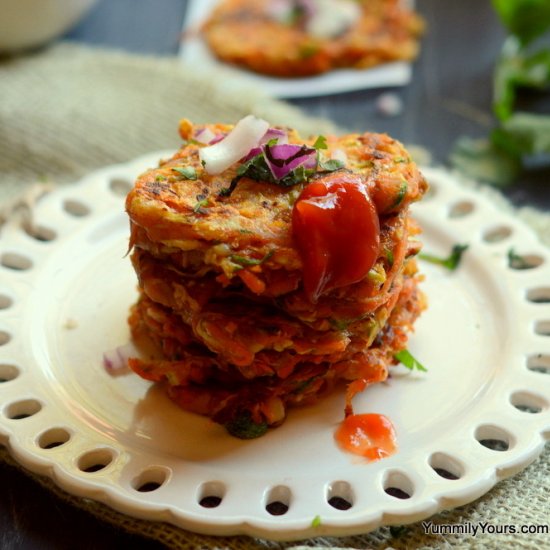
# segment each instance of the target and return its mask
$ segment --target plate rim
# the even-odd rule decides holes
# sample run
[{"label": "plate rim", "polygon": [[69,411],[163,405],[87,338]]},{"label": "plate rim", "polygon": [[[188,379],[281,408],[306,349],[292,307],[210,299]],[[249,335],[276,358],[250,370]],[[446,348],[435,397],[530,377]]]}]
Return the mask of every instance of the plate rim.
[{"label": "plate rim", "polygon": [[[538,422],[538,427],[531,435],[522,452],[517,451],[501,459],[474,488],[464,488],[432,496],[424,501],[382,510],[365,520],[341,521],[328,520],[319,526],[308,524],[302,518],[284,521],[282,526],[272,518],[243,517],[239,520],[187,512],[149,501],[145,504],[137,496],[131,496],[104,477],[84,477],[75,470],[75,465],[55,462],[51,455],[40,454],[33,446],[34,439],[28,434],[36,433],[36,427],[40,422],[40,415],[29,418],[26,424],[14,425],[12,419],[6,419],[6,396],[10,398],[9,384],[0,384],[0,443],[5,444],[16,461],[32,472],[48,477],[68,493],[80,496],[90,496],[118,511],[143,519],[167,521],[177,526],[203,534],[226,535],[242,534],[282,541],[321,536],[341,536],[361,534],[384,525],[411,523],[425,519],[445,509],[442,503],[454,502],[452,508],[471,502],[491,489],[497,482],[518,472],[534,461],[541,454],[546,439],[550,438],[550,422],[543,418]],[[59,188],[43,199],[36,209],[48,213],[53,206],[58,206],[60,201],[79,196],[79,192],[85,189],[95,190],[131,171],[136,173],[149,166],[155,165],[158,159],[168,156],[170,152],[162,151],[148,154],[128,162],[103,168],[87,176],[75,185]],[[421,167],[428,180],[447,183],[436,186],[436,193],[458,194],[461,202],[473,201],[491,212],[497,212],[488,198],[470,189],[458,187],[455,176],[440,168]],[[0,254],[16,248],[5,242],[7,234],[20,236],[19,242],[25,242],[38,261],[41,254],[46,257],[56,245],[52,243],[35,242],[26,235],[16,222],[8,222],[0,239]],[[542,255],[547,264],[542,270],[548,271],[550,254],[533,231],[507,213],[499,213],[495,219],[505,219],[527,245],[525,250]],[[113,193],[112,199],[86,217],[71,219],[74,228],[107,214],[118,200]],[[0,364],[10,362],[10,345],[0,346]],[[0,329],[10,321],[10,308],[0,310]],[[23,270],[20,276],[25,285],[29,278]],[[0,283],[0,293],[5,292],[8,285]],[[534,270],[536,280],[545,278]],[[550,346],[545,342],[545,353],[550,353]],[[19,351],[11,351],[14,361]],[[31,399],[33,394],[29,390],[28,395]],[[7,360],[4,352],[7,348]]]}]

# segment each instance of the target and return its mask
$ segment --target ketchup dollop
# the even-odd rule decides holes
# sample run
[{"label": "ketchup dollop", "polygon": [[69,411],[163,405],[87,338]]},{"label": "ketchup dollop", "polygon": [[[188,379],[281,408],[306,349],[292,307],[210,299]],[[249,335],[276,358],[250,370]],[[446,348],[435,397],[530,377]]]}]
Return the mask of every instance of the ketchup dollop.
[{"label": "ketchup dollop", "polygon": [[362,456],[369,461],[375,461],[389,456],[395,453],[397,449],[396,436],[392,423],[388,418],[380,414],[370,413],[368,414],[351,414],[347,416],[335,432],[335,438],[340,448],[347,452]]},{"label": "ketchup dollop", "polygon": [[294,238],[303,263],[303,273],[304,289],[310,301],[316,302],[321,294],[362,280],[373,266],[379,254],[380,238],[379,220],[376,209],[361,178],[353,174],[333,173],[326,177],[315,180],[304,188],[294,205],[292,217],[292,229]]}]

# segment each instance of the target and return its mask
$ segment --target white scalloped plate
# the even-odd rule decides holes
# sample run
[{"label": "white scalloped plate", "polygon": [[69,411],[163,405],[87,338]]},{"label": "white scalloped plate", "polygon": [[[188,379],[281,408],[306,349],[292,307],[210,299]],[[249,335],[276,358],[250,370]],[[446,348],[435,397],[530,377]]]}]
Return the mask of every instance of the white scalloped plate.
[{"label": "white scalloped plate", "polygon": [[[356,412],[382,412],[394,422],[400,450],[392,457],[369,464],[339,450],[332,439],[335,428],[342,417],[344,396],[338,392],[316,406],[292,411],[283,426],[254,441],[237,441],[210,420],[181,411],[158,390],[132,373],[110,377],[102,367],[102,352],[128,340],[126,314],[135,296],[135,276],[126,257],[128,222],[123,207],[123,193],[141,170],[156,165],[159,153],[122,165],[110,167],[87,177],[80,184],[56,191],[42,199],[34,212],[43,240],[31,237],[13,221],[3,228],[0,243],[0,395],[0,439],[25,468],[50,477],[69,493],[93,498],[131,516],[168,522],[201,533],[224,535],[240,533],[281,540],[315,536],[365,533],[381,525],[415,522],[444,509],[470,502],[487,492],[498,481],[519,471],[537,457],[550,433],[550,252],[512,216],[499,212],[485,197],[458,186],[448,173],[428,167],[424,170],[434,191],[413,209],[424,228],[425,250],[445,255],[456,241],[471,245],[455,273],[422,262],[430,305],[417,324],[409,349],[429,368],[429,372],[395,376],[355,397]],[[507,259],[511,249],[525,258],[528,269],[511,269]],[[271,515],[265,506],[276,500],[288,506],[285,515]],[[338,496],[352,505],[348,510],[336,509],[328,501]],[[508,450],[495,450],[479,442],[498,439]],[[217,508],[199,504],[203,497],[217,497]]]}]

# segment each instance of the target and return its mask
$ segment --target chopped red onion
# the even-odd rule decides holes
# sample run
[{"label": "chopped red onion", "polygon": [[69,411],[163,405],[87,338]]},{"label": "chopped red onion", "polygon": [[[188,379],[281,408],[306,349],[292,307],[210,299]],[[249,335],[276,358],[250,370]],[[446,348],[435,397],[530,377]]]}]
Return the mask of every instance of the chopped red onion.
[{"label": "chopped red onion", "polygon": [[256,156],[262,153],[264,148],[260,147],[253,147],[243,159],[243,162],[246,162]]},{"label": "chopped red onion", "polygon": [[260,141],[260,145],[266,144],[270,141],[276,139],[278,144],[284,144],[288,143],[288,133],[281,129],[272,127],[269,128]]},{"label": "chopped red onion", "polygon": [[315,169],[317,165],[317,151],[313,148],[308,147],[304,145],[292,144],[278,144],[272,146],[264,145],[264,153],[267,164],[275,179],[279,180],[285,177],[293,170],[301,166],[307,169]]},{"label": "chopped red onion", "polygon": [[258,145],[261,139],[266,133],[269,128],[269,123],[252,115],[248,115],[239,121],[228,135],[224,137],[221,141],[203,148],[199,152],[199,156],[204,165],[206,171],[210,174],[216,175],[221,173],[233,164],[247,155],[251,149]]},{"label": "chopped red onion", "polygon": [[103,363],[105,368],[108,373],[114,376],[128,372],[128,359],[132,357],[136,357],[138,353],[134,345],[130,342],[103,353]]},{"label": "chopped red onion", "polygon": [[269,128],[268,130],[261,139],[258,147],[253,147],[243,159],[243,163],[258,155],[265,152],[265,145],[270,141],[276,139],[278,144],[288,144],[288,136],[287,132],[277,128]]},{"label": "chopped red onion", "polygon": [[209,127],[205,127],[198,130],[194,135],[194,139],[200,143],[205,144],[210,144],[212,140],[217,136]]}]

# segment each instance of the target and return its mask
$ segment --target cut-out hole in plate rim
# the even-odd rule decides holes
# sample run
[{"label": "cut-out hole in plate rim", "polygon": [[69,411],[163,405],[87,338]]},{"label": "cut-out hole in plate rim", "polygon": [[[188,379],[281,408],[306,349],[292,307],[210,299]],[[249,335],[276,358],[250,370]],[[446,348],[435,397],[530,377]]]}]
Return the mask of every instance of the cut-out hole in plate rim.
[{"label": "cut-out hole in plate rim", "polygon": [[[414,216],[422,227],[425,250],[450,250],[455,243],[470,243],[468,258],[453,274],[436,265],[418,261],[426,278],[422,285],[429,304],[417,322],[407,347],[429,369],[375,384],[354,397],[354,412],[383,414],[394,424],[399,451],[393,456],[370,463],[342,451],[334,442],[334,430],[343,416],[343,391],[337,390],[316,404],[290,410],[283,425],[255,441],[235,440],[213,421],[181,410],[157,387],[130,372],[111,377],[102,365],[102,352],[128,343],[127,313],[137,298],[136,277],[126,253],[129,234],[128,219],[118,198],[113,181],[129,182],[168,153],[159,153],[102,171],[79,184],[55,191],[42,198],[36,210],[37,223],[45,223],[51,213],[72,210],[54,221],[58,237],[47,244],[31,243],[20,227],[8,220],[3,228],[0,272],[7,276],[0,293],[14,301],[0,310],[0,327],[11,339],[0,347],[0,432],[9,433],[15,456],[24,457],[24,467],[37,472],[61,472],[56,480],[65,490],[109,504],[116,501],[118,511],[169,522],[186,529],[217,535],[240,533],[279,540],[308,538],[320,533],[313,520],[319,516],[324,536],[363,533],[385,524],[418,520],[420,508],[430,513],[474,500],[489,489],[487,482],[509,474],[511,460],[515,471],[531,463],[543,447],[531,443],[548,435],[550,352],[544,307],[550,273],[548,253],[518,220],[499,211],[489,200],[460,185],[443,170],[425,168],[427,179],[436,182],[437,191],[427,202],[413,204]],[[512,248],[530,259],[539,258],[537,268],[514,271],[508,267],[508,250]],[[486,239],[490,221],[511,231],[502,237],[521,244],[492,244]],[[445,214],[456,204],[470,211],[453,221]],[[73,203],[86,206],[80,213]]]}]

